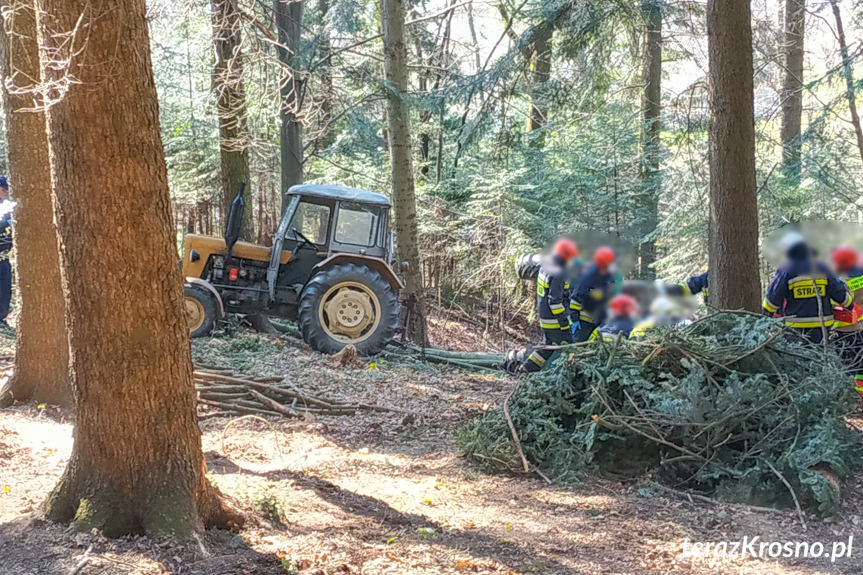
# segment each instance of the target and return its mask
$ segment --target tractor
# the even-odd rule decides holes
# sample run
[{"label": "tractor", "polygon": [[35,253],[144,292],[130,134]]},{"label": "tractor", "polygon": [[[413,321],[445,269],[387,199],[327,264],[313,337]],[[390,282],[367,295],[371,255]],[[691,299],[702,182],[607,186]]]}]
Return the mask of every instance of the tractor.
[{"label": "tractor", "polygon": [[201,337],[210,334],[219,320],[229,313],[254,314],[291,319],[298,322],[304,341],[317,351],[332,355],[351,343],[360,355],[375,355],[394,337],[399,321],[399,292],[405,286],[391,265],[394,255],[393,238],[388,226],[391,201],[383,194],[335,185],[296,185],[289,189],[283,215],[270,247],[250,243],[238,237],[244,209],[242,184],[228,214],[224,238],[187,234],[184,239],[182,269],[185,280],[184,309],[191,337]]}]

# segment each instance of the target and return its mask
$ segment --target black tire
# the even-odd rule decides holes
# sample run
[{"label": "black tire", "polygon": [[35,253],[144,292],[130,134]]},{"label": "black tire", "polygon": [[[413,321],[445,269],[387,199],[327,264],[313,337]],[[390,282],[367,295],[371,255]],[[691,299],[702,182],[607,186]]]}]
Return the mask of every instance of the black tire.
[{"label": "black tire", "polygon": [[187,316],[187,323],[190,323],[190,311],[187,307],[191,305],[199,306],[196,312],[204,314],[198,326],[189,325],[191,338],[205,337],[211,334],[215,326],[216,321],[218,317],[217,304],[213,295],[203,288],[198,286],[190,285],[184,285],[184,311]]},{"label": "black tire", "polygon": [[[397,294],[380,273],[366,266],[355,264],[343,264],[320,272],[309,281],[302,292],[299,308],[299,322],[304,341],[317,351],[329,354],[336,353],[350,343],[354,345],[360,355],[365,356],[373,355],[381,351],[394,336],[398,324],[399,308]],[[324,313],[321,308],[324,296],[329,301],[336,292],[331,292],[335,287],[348,282],[361,285],[375,296],[379,305],[374,311],[380,319],[377,323],[370,325],[362,335],[360,342],[345,336],[337,339],[322,325],[321,318]]]}]

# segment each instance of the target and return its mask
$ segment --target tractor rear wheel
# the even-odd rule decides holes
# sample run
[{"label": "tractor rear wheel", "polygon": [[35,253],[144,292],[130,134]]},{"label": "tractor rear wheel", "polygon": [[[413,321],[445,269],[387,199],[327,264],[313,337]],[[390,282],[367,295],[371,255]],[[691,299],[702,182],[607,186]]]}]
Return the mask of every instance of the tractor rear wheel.
[{"label": "tractor rear wheel", "polygon": [[380,273],[366,266],[354,264],[344,264],[323,271],[313,277],[302,292],[299,309],[299,322],[304,340],[315,350],[330,354],[336,353],[349,344],[354,345],[360,355],[373,355],[381,351],[394,335],[398,322],[398,298],[391,286]]},{"label": "tractor rear wheel", "polygon": [[184,285],[184,310],[188,327],[190,332],[190,337],[194,338],[207,336],[213,331],[218,315],[216,302],[213,296],[204,289],[193,285]]}]

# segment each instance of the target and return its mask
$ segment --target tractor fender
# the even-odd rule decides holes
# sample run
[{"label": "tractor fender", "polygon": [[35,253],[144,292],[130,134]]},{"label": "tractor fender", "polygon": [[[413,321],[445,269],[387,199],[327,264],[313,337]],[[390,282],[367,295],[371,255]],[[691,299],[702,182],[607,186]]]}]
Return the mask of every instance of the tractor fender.
[{"label": "tractor fender", "polygon": [[404,289],[404,284],[388,264],[379,258],[355,254],[337,253],[328,257],[313,267],[314,274],[337,265],[352,263],[366,266],[379,272],[390,285],[395,292]]},{"label": "tractor fender", "polygon": [[186,284],[202,287],[212,294],[217,303],[217,308],[219,319],[223,318],[225,315],[224,305],[221,297],[219,293],[212,284],[203,279],[195,277],[186,277],[185,280]]}]

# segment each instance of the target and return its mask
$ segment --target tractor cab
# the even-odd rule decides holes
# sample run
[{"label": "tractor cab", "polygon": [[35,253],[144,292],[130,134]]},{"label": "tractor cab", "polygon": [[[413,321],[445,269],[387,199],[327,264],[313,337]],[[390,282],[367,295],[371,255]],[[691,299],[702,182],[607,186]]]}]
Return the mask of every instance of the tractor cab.
[{"label": "tractor cab", "polygon": [[256,313],[298,320],[305,340],[316,349],[332,353],[352,342],[361,353],[375,353],[392,337],[398,317],[398,293],[403,284],[391,267],[392,241],[388,226],[390,202],[386,196],[375,192],[333,185],[297,185],[288,190],[285,210],[271,246],[262,246],[243,241],[239,236],[244,207],[241,188],[230,210],[224,239],[187,234],[184,244],[183,270],[186,281],[186,313],[192,337],[210,333],[216,320],[228,313]]},{"label": "tractor cab", "polygon": [[327,253],[351,253],[384,259],[389,256],[389,238],[388,219],[391,202],[385,195],[369,191],[330,185],[299,185],[291,187],[288,193],[289,202],[284,214],[282,224],[285,228],[285,238],[287,242],[311,243]]}]

